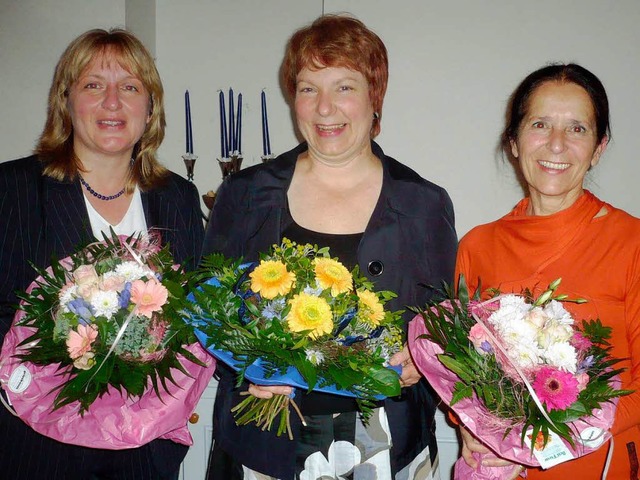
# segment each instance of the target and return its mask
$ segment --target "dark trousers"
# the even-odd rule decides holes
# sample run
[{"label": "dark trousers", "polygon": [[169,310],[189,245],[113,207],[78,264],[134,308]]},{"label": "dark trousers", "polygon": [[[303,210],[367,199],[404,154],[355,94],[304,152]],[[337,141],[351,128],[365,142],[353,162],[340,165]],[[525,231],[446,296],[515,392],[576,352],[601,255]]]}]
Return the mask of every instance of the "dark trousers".
[{"label": "dark trousers", "polygon": [[166,440],[155,440],[139,448],[120,450],[95,449],[65,444],[39,434],[0,405],[0,478],[9,478],[16,480],[177,480],[180,465],[189,447]]}]

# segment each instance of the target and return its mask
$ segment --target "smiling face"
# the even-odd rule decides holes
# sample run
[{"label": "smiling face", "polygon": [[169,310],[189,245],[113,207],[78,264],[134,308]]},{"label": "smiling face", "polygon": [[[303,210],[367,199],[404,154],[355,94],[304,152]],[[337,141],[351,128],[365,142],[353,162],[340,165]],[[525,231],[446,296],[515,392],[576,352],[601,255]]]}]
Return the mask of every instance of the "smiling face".
[{"label": "smiling face", "polygon": [[348,162],[359,156],[370,152],[370,134],[374,112],[369,95],[368,83],[362,73],[342,67],[327,67],[314,70],[303,68],[297,76],[295,100],[295,110],[298,127],[309,146],[309,153],[312,157],[328,164],[340,164]]},{"label": "smiling face", "polygon": [[549,214],[569,207],[582,194],[584,178],[590,167],[595,166],[606,147],[607,137],[597,144],[596,124],[594,110],[588,93],[581,87],[573,83],[562,83],[551,81],[541,84],[532,94],[528,103],[528,109],[519,127],[517,139],[511,142],[512,153],[518,160],[529,189],[533,211],[538,214]]},{"label": "smiling face", "polygon": [[108,52],[93,59],[69,90],[68,103],[73,129],[74,151],[79,158],[87,161],[91,157],[122,157],[129,160],[135,145],[143,134],[149,120],[150,96],[140,80],[119,65],[117,58]]}]

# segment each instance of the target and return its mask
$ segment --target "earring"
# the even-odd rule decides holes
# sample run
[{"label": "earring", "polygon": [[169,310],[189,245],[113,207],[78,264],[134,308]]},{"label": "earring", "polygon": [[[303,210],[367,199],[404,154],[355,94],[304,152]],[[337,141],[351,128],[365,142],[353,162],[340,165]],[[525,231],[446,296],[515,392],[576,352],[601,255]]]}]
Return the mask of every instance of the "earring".
[{"label": "earring", "polygon": [[374,120],[378,120],[379,118],[379,114],[378,112],[374,112],[373,114],[373,118]]}]

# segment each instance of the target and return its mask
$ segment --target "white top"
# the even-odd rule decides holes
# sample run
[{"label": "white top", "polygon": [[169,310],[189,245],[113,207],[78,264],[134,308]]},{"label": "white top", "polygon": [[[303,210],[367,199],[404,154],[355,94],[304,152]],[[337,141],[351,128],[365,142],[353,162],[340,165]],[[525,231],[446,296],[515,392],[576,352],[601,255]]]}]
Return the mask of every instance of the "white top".
[{"label": "white top", "polygon": [[100,240],[104,239],[103,232],[109,239],[111,236],[110,228],[114,230],[117,235],[147,234],[147,226],[142,203],[140,190],[136,187],[128,209],[122,220],[116,225],[112,225],[99,214],[91,204],[85,194],[83,195],[87,209],[90,222],[93,234],[96,239]]}]

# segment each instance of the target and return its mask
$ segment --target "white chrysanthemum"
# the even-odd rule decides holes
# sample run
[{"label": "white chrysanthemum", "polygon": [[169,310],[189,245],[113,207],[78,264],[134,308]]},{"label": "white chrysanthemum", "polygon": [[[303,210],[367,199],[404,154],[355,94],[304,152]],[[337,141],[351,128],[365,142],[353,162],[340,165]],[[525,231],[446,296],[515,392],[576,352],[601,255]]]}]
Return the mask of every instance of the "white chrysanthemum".
[{"label": "white chrysanthemum", "polygon": [[567,371],[571,373],[575,373],[577,368],[577,356],[575,348],[568,343],[557,343],[553,344],[543,352],[543,356],[547,363]]},{"label": "white chrysanthemum", "polygon": [[488,320],[493,325],[498,329],[504,326],[518,323],[522,323],[523,318],[530,309],[530,305],[526,304],[522,297],[514,295],[506,295],[500,299],[500,305],[499,309],[492,313]]},{"label": "white chrysanthemum", "polygon": [[555,301],[557,300],[553,300],[545,306],[544,310],[547,315],[553,319],[563,324],[568,325],[572,325],[574,321],[570,314],[564,307],[561,302]]},{"label": "white chrysanthemum", "polygon": [[118,300],[118,294],[114,291],[97,291],[91,298],[91,305],[95,316],[103,316],[109,319],[118,311],[119,307]]},{"label": "white chrysanthemum", "polygon": [[509,356],[514,362],[518,366],[522,368],[531,368],[537,365],[541,362],[540,351],[537,342],[533,341],[526,342],[521,340],[520,342],[508,343],[505,346],[507,352]]},{"label": "white chrysanthemum", "polygon": [[[150,270],[144,266],[142,266],[136,262],[129,261],[119,264],[115,269],[115,274],[124,277],[126,281],[130,281],[130,282],[149,276],[150,274]],[[151,275],[153,275],[152,271]]]},{"label": "white chrysanthemum", "polygon": [[323,363],[325,358],[323,353],[318,350],[314,349],[305,349],[306,359],[314,365],[319,365]]},{"label": "white chrysanthemum", "polygon": [[496,326],[496,330],[500,338],[509,345],[515,346],[521,343],[526,345],[535,343],[539,332],[535,325],[534,325],[521,319],[519,321],[512,323],[505,322]]},{"label": "white chrysanthemum", "polygon": [[60,304],[66,313],[68,311],[67,304],[78,296],[77,292],[78,288],[76,285],[73,285],[63,289],[60,294],[59,297]]}]

